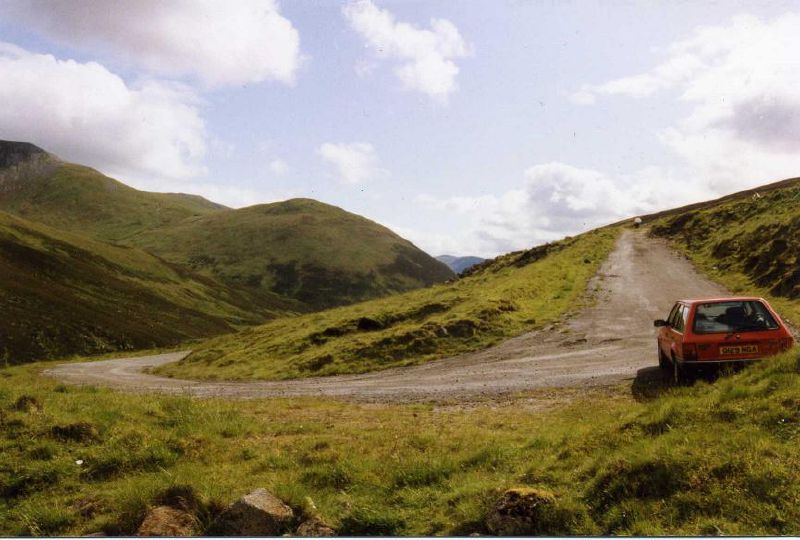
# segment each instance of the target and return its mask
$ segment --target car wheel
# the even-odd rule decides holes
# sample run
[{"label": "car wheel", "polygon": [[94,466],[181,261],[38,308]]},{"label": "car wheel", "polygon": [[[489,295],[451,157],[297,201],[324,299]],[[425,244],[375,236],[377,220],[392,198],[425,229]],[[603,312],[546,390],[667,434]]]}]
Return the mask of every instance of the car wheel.
[{"label": "car wheel", "polygon": [[677,360],[673,357],[671,362],[673,370],[673,381],[677,386],[683,383],[685,379],[684,372],[683,368],[680,365]]},{"label": "car wheel", "polygon": [[660,347],[661,346],[657,346],[658,361],[658,365],[660,369],[665,370],[668,366],[669,368],[668,363]]}]

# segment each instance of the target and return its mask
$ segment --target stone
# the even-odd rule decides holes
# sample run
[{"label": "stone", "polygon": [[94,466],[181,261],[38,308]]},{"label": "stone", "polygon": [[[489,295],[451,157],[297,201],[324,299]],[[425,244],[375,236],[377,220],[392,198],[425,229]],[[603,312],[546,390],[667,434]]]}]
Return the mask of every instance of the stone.
[{"label": "stone", "polygon": [[294,518],[293,510],[278,498],[263,488],[254,491],[235,502],[222,513],[214,527],[214,533],[225,536],[280,536],[288,530]]},{"label": "stone", "polygon": [[295,535],[301,537],[329,537],[336,536],[336,531],[325,523],[323,520],[318,517],[311,517],[303,522],[297,529]]},{"label": "stone", "polygon": [[540,535],[545,521],[549,521],[549,513],[556,501],[555,495],[548,491],[540,489],[523,487],[509,489],[502,495],[487,519],[486,526],[491,533],[502,536],[527,535]]},{"label": "stone", "polygon": [[193,515],[185,511],[176,509],[168,506],[160,506],[150,509],[147,513],[142,523],[136,533],[136,536],[143,537],[187,537],[193,535],[196,521]]}]

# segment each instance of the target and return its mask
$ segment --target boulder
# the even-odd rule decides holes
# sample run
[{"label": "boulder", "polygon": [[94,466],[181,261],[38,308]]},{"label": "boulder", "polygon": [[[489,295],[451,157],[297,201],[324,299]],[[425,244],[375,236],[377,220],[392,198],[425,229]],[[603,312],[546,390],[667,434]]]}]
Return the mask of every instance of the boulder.
[{"label": "boulder", "polygon": [[296,530],[295,535],[301,537],[329,537],[336,536],[336,531],[326,524],[323,520],[318,517],[311,517],[304,521]]},{"label": "boulder", "polygon": [[551,514],[556,501],[555,495],[548,491],[540,489],[523,487],[525,488],[513,488],[505,491],[486,520],[486,526],[491,533],[502,536],[547,534]]},{"label": "boulder", "polygon": [[226,536],[279,536],[286,532],[292,523],[294,516],[292,509],[285,504],[281,500],[264,489],[257,489],[234,503],[223,512],[214,527],[215,534]]},{"label": "boulder", "polygon": [[183,537],[192,536],[194,532],[195,519],[193,515],[185,511],[176,509],[168,506],[161,506],[150,509],[147,513],[142,523],[136,533],[136,536],[143,537]]}]

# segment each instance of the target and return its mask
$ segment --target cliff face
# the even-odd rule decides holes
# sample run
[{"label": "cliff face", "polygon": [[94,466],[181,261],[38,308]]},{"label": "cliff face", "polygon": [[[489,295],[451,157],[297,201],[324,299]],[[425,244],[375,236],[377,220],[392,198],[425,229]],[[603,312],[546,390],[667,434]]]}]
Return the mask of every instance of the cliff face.
[{"label": "cliff face", "polygon": [[44,150],[30,143],[24,142],[0,141],[0,169],[4,169],[10,167],[15,166],[30,159],[35,156],[42,154],[47,154]]},{"label": "cliff face", "polygon": [[31,143],[24,142],[4,141],[0,140],[0,191],[11,191],[22,181],[29,176],[43,174],[51,171],[56,167],[58,162],[57,158]]}]

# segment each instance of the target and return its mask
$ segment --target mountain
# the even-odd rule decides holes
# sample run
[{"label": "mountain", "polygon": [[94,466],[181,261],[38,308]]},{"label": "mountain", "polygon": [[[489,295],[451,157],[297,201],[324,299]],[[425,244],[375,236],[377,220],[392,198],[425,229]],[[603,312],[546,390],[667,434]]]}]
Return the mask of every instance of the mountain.
[{"label": "mountain", "polygon": [[184,220],[177,224],[154,229],[132,238],[131,242],[176,263],[186,264],[194,270],[234,285],[273,292],[302,302],[314,309],[327,308],[432,285],[454,277],[448,268],[388,229],[362,217],[311,199],[293,199],[286,201],[212,213]]},{"label": "mountain", "polygon": [[121,350],[173,345],[184,341],[233,331],[237,326],[262,322],[271,315],[265,306],[271,302],[277,313],[282,314],[298,306],[279,298],[260,299],[175,265],[135,248],[116,246],[57,230],[0,212],[0,365],[77,354],[82,355]]},{"label": "mountain", "polygon": [[473,256],[461,256],[461,257],[449,255],[441,255],[434,258],[447,265],[454,273],[458,274],[476,265],[486,261],[486,259]]},{"label": "mountain", "polygon": [[226,210],[223,206],[194,195],[167,193],[152,193],[137,190],[108,177],[89,167],[67,163],[31,144],[14,142],[0,141],[0,210],[62,230],[67,230],[102,240],[121,243],[142,232],[175,223],[188,218]]},{"label": "mountain", "polygon": [[[231,331],[243,325],[427,286],[454,277],[449,269],[386,228],[338,208],[305,198],[235,210],[193,195],[139,191],[88,167],[67,163],[31,143],[0,141],[0,209],[4,252],[0,304],[6,319],[0,330],[0,358],[27,359],[166,345],[189,339]],[[37,270],[39,263],[50,270],[45,275]]]}]

